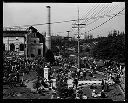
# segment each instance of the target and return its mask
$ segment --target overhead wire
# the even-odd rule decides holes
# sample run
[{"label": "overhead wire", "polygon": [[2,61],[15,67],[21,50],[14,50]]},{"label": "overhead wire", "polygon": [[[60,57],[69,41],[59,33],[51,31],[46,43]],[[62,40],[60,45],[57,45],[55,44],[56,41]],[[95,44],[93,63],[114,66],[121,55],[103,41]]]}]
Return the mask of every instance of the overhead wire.
[{"label": "overhead wire", "polygon": [[[91,16],[88,15],[88,16],[85,17],[82,19],[81,20],[85,20],[85,21],[88,21],[89,18],[92,17],[92,15],[94,15],[95,12],[99,6],[100,4],[99,4],[93,9],[92,14],[90,12]],[[89,17],[88,16],[89,16]],[[87,18],[88,17],[88,18]]]},{"label": "overhead wire", "polygon": [[[96,19],[94,19],[94,21],[90,22],[90,23],[86,24],[87,27],[89,25],[93,23],[94,23],[99,20],[100,18],[104,18],[104,16],[108,16],[111,17],[110,15],[106,15],[115,9],[117,6],[120,6],[118,5],[116,6],[116,7],[113,7],[112,9],[108,11],[108,12],[103,14],[104,11],[102,11],[102,13],[101,13],[102,15],[97,16]],[[108,5],[106,8],[108,8],[110,6]],[[114,15],[114,14],[111,14],[111,15]],[[120,16],[119,14],[118,16]],[[102,15],[103,15],[103,16]]]},{"label": "overhead wire", "polygon": [[[105,16],[116,8],[114,7],[107,12],[103,11],[101,12],[101,15],[98,16],[96,16],[96,19],[93,21],[85,26],[89,25],[99,20],[100,18],[104,18],[104,16]],[[107,11],[109,7],[109,5],[106,8],[107,8]],[[105,12],[105,13],[104,12]],[[103,13],[104,13],[104,14]],[[103,16],[102,16],[103,15]]]},{"label": "overhead wire", "polygon": [[[99,17],[90,23],[85,26],[87,26],[97,21],[98,20],[100,19],[98,18],[102,18],[100,17],[104,18],[104,16],[109,16],[110,17],[112,16],[108,15],[107,14],[116,9],[119,5],[117,5],[115,6],[106,13],[104,13],[103,16],[97,16]],[[119,14],[115,16],[119,16],[121,15],[118,15],[122,13],[117,13]],[[102,12],[103,14],[103,9],[102,8]],[[105,8],[108,8],[109,4],[108,6]],[[114,15],[116,14],[112,14],[110,15]]]},{"label": "overhead wire", "polygon": [[[89,19],[97,19],[98,17],[103,18],[102,15],[106,16],[104,15],[106,15],[112,11],[118,6],[119,6],[118,4],[117,6],[112,8],[107,12],[105,13],[105,11],[99,12],[102,14],[96,17],[92,17]],[[107,8],[108,11],[109,5],[105,8]],[[104,13],[104,14],[103,14],[103,13]]]},{"label": "overhead wire", "polygon": [[[91,24],[97,21],[97,19],[98,19],[99,21],[99,18],[104,18],[104,16],[111,17],[113,16],[115,14],[108,15],[108,13],[109,13],[117,8],[119,5],[115,6],[117,7],[114,7],[106,13],[105,14],[104,13],[102,17],[102,15],[100,16],[100,15],[96,17],[99,17],[95,20],[92,22],[86,25],[86,26]],[[119,16],[121,15],[116,15]],[[112,16],[111,16],[111,15],[112,15]]]},{"label": "overhead wire", "polygon": [[[17,27],[18,28],[23,27],[34,26],[45,25],[49,23],[45,23],[43,24],[35,24],[29,25],[17,26],[13,26],[9,28]],[[67,22],[78,21],[76,20],[64,20],[66,21],[55,22],[49,24],[61,23]]]},{"label": "overhead wire", "polygon": [[[39,24],[27,25],[19,26],[7,27],[8,28],[13,28],[11,29],[18,28],[24,28],[30,26],[32,26],[45,25],[49,23],[45,23],[43,24]],[[87,19],[85,18],[92,13],[89,14],[89,10],[90,11],[94,10],[93,11],[97,10],[95,9],[98,8],[99,4],[94,8],[93,8],[90,10],[88,8],[87,12],[88,11],[87,15],[86,13],[86,17],[80,19],[80,20]],[[54,22],[50,24],[59,23],[70,22],[74,22],[78,20],[64,20],[66,21]],[[97,21],[99,19],[97,19],[92,22],[88,24],[88,25],[93,23]],[[113,9],[110,9],[107,13],[111,11],[117,7],[113,7]],[[112,17],[110,15],[106,15],[108,17]],[[93,16],[94,12],[93,13],[91,16]],[[116,14],[111,14],[114,15]],[[118,4],[117,6],[119,6]],[[100,10],[101,10],[101,9],[100,8]],[[102,12],[103,12],[103,11],[102,10]],[[96,14],[95,13],[95,15],[96,15]],[[118,16],[118,15],[117,14],[117,16]]]},{"label": "overhead wire", "polygon": [[[93,12],[90,17],[93,17],[93,14],[95,17],[98,13],[103,11],[105,7],[104,6],[103,4],[101,5],[99,10],[96,9],[98,8],[100,4],[98,4],[93,10]],[[90,19],[86,19],[86,22],[89,20]],[[95,20],[93,21],[95,21],[99,20],[97,19]],[[97,11],[97,12],[94,11],[98,10]],[[84,23],[85,23],[85,22],[81,22]],[[87,17],[87,16],[86,15],[86,17]],[[84,16],[84,18],[85,18],[85,17]]]},{"label": "overhead wire", "polygon": [[86,22],[93,19],[97,19],[96,15],[97,16],[99,12],[103,12],[103,11],[105,7],[106,6],[102,5],[103,7],[98,11],[92,14],[90,18],[89,17],[87,21],[84,21],[85,24],[85,22],[88,23]]},{"label": "overhead wire", "polygon": [[[93,12],[90,17],[94,16],[93,15],[94,14],[95,16],[97,13],[95,13],[95,14],[94,13],[94,12],[99,6],[100,5],[99,3],[96,7],[91,9],[86,15],[86,17],[84,17],[85,19],[88,15],[89,13],[90,15],[90,11],[93,11]],[[103,8],[101,8],[100,11],[102,10],[103,12]],[[94,21],[98,21],[96,20],[98,19],[94,20]],[[84,23],[86,22],[81,22]],[[88,10],[87,9],[87,11],[88,11]],[[75,30],[76,30],[76,29],[75,28]],[[82,18],[82,19],[83,19],[83,18]]]},{"label": "overhead wire", "polygon": [[120,12],[121,12],[126,9],[122,9],[122,10],[116,14],[112,17],[107,20],[98,26],[97,26],[92,29],[86,32],[89,32],[96,29],[100,27],[115,17],[119,14],[120,14]]},{"label": "overhead wire", "polygon": [[[101,4],[96,4],[94,8],[93,7],[89,10],[88,8],[87,12],[88,11],[86,15],[87,16],[83,16],[85,17],[79,19],[79,20],[83,20],[87,18],[88,15],[90,15],[90,12],[94,11],[97,7],[98,9],[98,6]],[[72,30],[71,31],[75,30],[76,32],[76,29],[75,28],[71,28]],[[75,23],[77,22],[73,23],[71,24],[77,24]]]}]

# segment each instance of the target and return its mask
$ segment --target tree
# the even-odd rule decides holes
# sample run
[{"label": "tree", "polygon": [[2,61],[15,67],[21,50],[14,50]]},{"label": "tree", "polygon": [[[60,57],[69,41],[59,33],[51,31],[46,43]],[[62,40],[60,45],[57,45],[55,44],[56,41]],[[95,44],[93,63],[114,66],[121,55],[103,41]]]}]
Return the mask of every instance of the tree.
[{"label": "tree", "polygon": [[52,46],[52,49],[51,49],[53,53],[57,55],[59,53],[59,49],[55,46]]},{"label": "tree", "polygon": [[93,50],[93,53],[92,53],[95,58],[104,59],[110,59],[120,62],[124,62],[125,55],[124,57],[125,52],[124,54],[125,49],[125,45],[124,40],[125,42],[124,33],[122,36],[121,32],[119,35],[119,32],[116,32],[115,29],[113,33],[109,33],[108,37],[105,37],[98,40],[98,43]]},{"label": "tree", "polygon": [[50,62],[51,64],[56,61],[55,60],[55,59],[53,54],[51,50],[50,49],[46,51],[48,52],[45,53],[45,58],[46,62]]}]

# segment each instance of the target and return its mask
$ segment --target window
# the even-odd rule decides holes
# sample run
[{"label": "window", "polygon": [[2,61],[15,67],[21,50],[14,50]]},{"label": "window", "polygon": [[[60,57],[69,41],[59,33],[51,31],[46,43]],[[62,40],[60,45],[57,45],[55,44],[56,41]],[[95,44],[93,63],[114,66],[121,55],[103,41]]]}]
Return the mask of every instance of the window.
[{"label": "window", "polygon": [[3,51],[5,51],[5,44],[3,44]]},{"label": "window", "polygon": [[24,51],[24,44],[20,44],[20,51]]},{"label": "window", "polygon": [[35,55],[33,54],[31,54],[31,57],[35,57]]},{"label": "window", "polygon": [[41,49],[38,49],[38,55],[41,55]]},{"label": "window", "polygon": [[12,42],[10,45],[10,51],[15,51],[15,46]]}]

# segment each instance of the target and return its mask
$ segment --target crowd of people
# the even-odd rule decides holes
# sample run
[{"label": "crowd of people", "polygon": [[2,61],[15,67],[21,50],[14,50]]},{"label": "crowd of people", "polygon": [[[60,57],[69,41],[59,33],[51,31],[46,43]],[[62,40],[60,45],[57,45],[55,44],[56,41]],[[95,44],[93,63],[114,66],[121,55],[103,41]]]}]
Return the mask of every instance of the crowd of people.
[{"label": "crowd of people", "polygon": [[[24,74],[29,74],[29,72],[33,70],[37,72],[38,76],[38,81],[37,81],[35,86],[37,89],[38,93],[40,93],[42,89],[39,89],[42,84],[45,87],[49,87],[51,82],[52,82],[51,79],[56,79],[56,87],[51,88],[54,89],[56,92],[57,98],[68,99],[68,98],[75,99],[87,99],[88,97],[82,92],[82,88],[78,88],[78,81],[81,80],[86,80],[87,73],[87,69],[89,69],[90,77],[94,77],[94,75],[92,75],[98,71],[103,72],[105,75],[108,74],[108,78],[106,79],[110,79],[112,80],[116,83],[120,83],[119,78],[122,76],[120,75],[124,75],[124,70],[125,66],[124,65],[120,65],[119,63],[111,61],[104,61],[104,65],[100,66],[97,65],[95,59],[91,60],[89,59],[83,60],[81,66],[79,70],[77,67],[77,60],[73,60],[69,58],[59,58],[54,61],[56,62],[51,65],[50,64],[45,62],[44,58],[40,57],[36,58],[29,58],[13,56],[7,56],[7,53],[4,53],[3,64],[3,80],[5,84],[9,84],[11,87],[16,85],[19,84],[22,86],[24,85],[24,80],[23,80],[19,78],[24,76]],[[50,68],[49,73],[49,82],[46,82],[44,77],[43,74],[43,68],[47,65],[48,68]],[[109,89],[109,85],[103,80],[102,81],[102,90],[100,94],[101,97],[105,97],[104,91],[106,91]],[[70,79],[74,80],[73,81],[73,87],[68,87],[67,81]],[[58,69],[52,69],[53,64],[55,66],[60,66],[60,68]],[[96,96],[95,90],[92,92],[92,96]],[[93,86],[89,86],[94,89],[95,89]],[[99,95],[98,93],[97,97]]]},{"label": "crowd of people", "polygon": [[[68,79],[72,79],[74,80],[73,83],[73,87],[70,87],[70,89],[72,88],[74,90],[78,89],[77,88],[79,79],[80,80],[86,80],[87,70],[88,68],[90,73],[90,75],[88,76],[92,77],[96,77],[92,74],[96,73],[96,71],[103,72],[103,73],[106,77],[107,74],[107,78],[102,79],[102,84],[101,82],[102,90],[99,94],[97,94],[94,92],[95,90],[95,86],[91,85],[90,88],[94,89],[93,93],[92,91],[92,96],[95,97],[99,97],[104,98],[108,96],[105,94],[109,89],[110,84],[108,84],[108,80],[112,80],[115,84],[119,84],[120,82],[119,77],[120,79],[121,75],[124,75],[123,69],[124,71],[125,66],[116,62],[110,61],[112,60],[108,61],[103,61],[104,65],[100,66],[96,64],[95,59],[91,60],[93,59],[89,60],[90,59],[83,60],[83,63],[86,63],[85,67],[80,69],[75,69],[77,70],[73,71],[71,69],[73,65],[74,67],[75,63],[72,65],[71,65],[69,61],[70,61],[69,59],[63,60],[64,59],[59,59],[59,64],[63,64],[64,68],[59,70],[58,78],[60,78],[60,80],[59,80],[62,85],[60,87],[64,86],[63,82],[65,82],[65,88],[67,88],[67,84],[66,83]],[[79,93],[78,91],[77,93],[76,93],[76,91],[74,92],[77,94],[78,93],[79,95],[74,97],[78,99],[79,97],[80,99],[85,98],[87,98],[86,94],[83,94],[83,98],[82,95],[82,94],[83,93],[79,91],[82,91],[82,90],[78,88]],[[63,92],[60,89],[61,93]],[[76,88],[74,88],[75,86]],[[64,62],[65,61],[67,62]],[[93,95],[94,94],[96,95]]]},{"label": "crowd of people", "polygon": [[23,74],[29,74],[30,71],[35,70],[40,75],[38,71],[42,69],[43,69],[44,65],[45,65],[44,63],[44,59],[42,58],[37,58],[39,59],[35,58],[34,59],[32,58],[27,59],[24,57],[19,57],[18,55],[18,57],[14,55],[11,56],[4,54],[3,63],[3,80],[5,84],[7,84],[5,83],[16,85],[14,84],[21,83],[22,85],[23,81],[23,80],[19,78],[25,75]]}]

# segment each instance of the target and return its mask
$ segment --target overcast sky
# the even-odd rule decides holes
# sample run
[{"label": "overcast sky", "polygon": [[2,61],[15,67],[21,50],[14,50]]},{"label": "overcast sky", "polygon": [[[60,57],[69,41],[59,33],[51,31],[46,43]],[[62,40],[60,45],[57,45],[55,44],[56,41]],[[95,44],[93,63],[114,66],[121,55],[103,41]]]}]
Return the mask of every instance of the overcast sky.
[{"label": "overcast sky", "polygon": [[[79,17],[82,18],[90,18],[94,16],[94,15],[93,14],[97,13],[95,16],[101,16],[108,13],[110,15],[115,14],[122,10],[124,7],[125,9],[125,3],[123,2],[113,2],[115,3],[103,4],[105,3],[99,4],[93,3],[89,4],[91,3],[3,3],[3,25],[4,27],[21,26],[25,25],[42,24],[47,23],[47,15],[48,11],[46,7],[47,6],[51,6],[51,22],[63,21],[67,20],[71,20],[78,19],[78,7],[79,9]],[[100,18],[100,19],[93,23],[92,22],[96,19],[91,19],[85,22],[86,21],[80,21],[81,24],[82,22],[87,24],[87,26],[86,26],[80,30],[80,33],[84,33],[87,32],[87,34],[93,34],[94,38],[95,37],[98,35],[105,36],[109,33],[108,32],[115,29],[121,31],[125,31],[125,10],[124,10],[122,15],[115,17],[111,20],[106,23],[100,27],[92,31],[88,32],[88,31],[92,29],[109,19],[110,17],[105,16],[104,18]],[[71,25],[75,22],[67,22],[69,23],[64,23],[52,24],[51,26],[51,30],[54,36],[55,35],[63,35],[67,36],[67,32],[65,31],[71,31],[70,34],[72,36],[77,33],[77,29],[72,29],[73,25]],[[38,26],[33,26],[36,28],[37,28],[40,33],[45,32],[47,32],[47,25],[42,25]],[[89,9],[91,11],[88,13]]]}]

